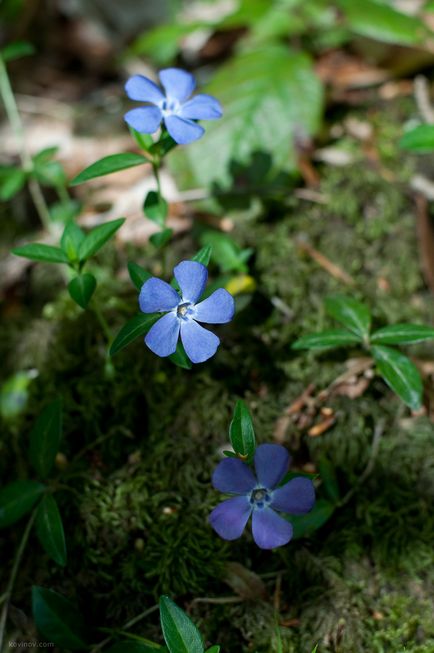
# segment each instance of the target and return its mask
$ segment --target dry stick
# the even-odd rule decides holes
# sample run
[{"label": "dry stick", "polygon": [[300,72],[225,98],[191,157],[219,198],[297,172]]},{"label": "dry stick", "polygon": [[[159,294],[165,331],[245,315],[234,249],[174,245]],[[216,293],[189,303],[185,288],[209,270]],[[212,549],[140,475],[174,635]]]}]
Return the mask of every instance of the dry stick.
[{"label": "dry stick", "polygon": [[[156,611],[160,606],[156,605],[146,610],[129,621],[122,626],[120,630],[125,630],[133,626],[144,618]],[[111,642],[115,635],[111,635],[101,642],[94,647],[92,649],[90,653],[96,653],[99,651],[109,643]]]},{"label": "dry stick", "polygon": [[0,618],[0,651],[2,651],[3,642],[8,611],[10,601],[17,573],[29,536],[36,514],[36,508],[32,514],[28,522],[16,554],[9,581],[6,591],[2,598],[4,598],[4,603]]}]

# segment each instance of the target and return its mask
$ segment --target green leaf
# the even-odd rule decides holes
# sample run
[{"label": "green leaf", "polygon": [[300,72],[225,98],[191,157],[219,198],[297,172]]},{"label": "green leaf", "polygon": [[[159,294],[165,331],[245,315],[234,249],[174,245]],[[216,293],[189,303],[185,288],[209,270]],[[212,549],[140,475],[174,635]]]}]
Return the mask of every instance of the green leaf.
[{"label": "green leaf", "polygon": [[6,421],[14,421],[25,411],[28,399],[29,393],[28,389],[31,382],[38,373],[34,370],[19,371],[7,378],[0,388],[0,416]]},{"label": "green leaf", "polygon": [[181,342],[178,342],[177,347],[175,353],[169,356],[169,360],[170,360],[176,365],[182,368],[190,370],[192,368],[192,364],[187,356],[184,348]]},{"label": "green leaf", "polygon": [[141,133],[138,132],[131,127],[128,128],[132,136],[135,140],[138,146],[142,149],[147,152],[154,143],[153,138],[151,134]]},{"label": "green leaf", "polygon": [[222,272],[247,272],[248,268],[246,262],[253,252],[253,249],[248,249],[242,250],[238,244],[229,235],[222,232],[209,230],[204,233],[201,238],[201,242],[205,245],[212,247],[212,258],[218,265]]},{"label": "green leaf", "polygon": [[49,209],[52,222],[58,222],[64,224],[68,223],[68,221],[72,221],[77,218],[80,213],[81,209],[81,203],[76,200],[66,200],[62,201],[56,202],[50,205]]},{"label": "green leaf", "polygon": [[116,232],[123,224],[125,222],[125,218],[120,218],[98,226],[93,229],[86,235],[79,248],[79,257],[80,261],[86,260],[95,254]]},{"label": "green leaf", "polygon": [[48,641],[52,642],[61,649],[76,650],[87,648],[87,631],[82,614],[78,610],[72,603],[63,596],[53,590],[36,586],[32,586],[32,606],[33,616],[38,630]]},{"label": "green leaf", "polygon": [[129,262],[127,266],[130,278],[133,284],[135,285],[136,289],[140,291],[143,285],[148,279],[153,276],[146,270],[134,262]]},{"label": "green leaf", "polygon": [[361,342],[361,338],[358,336],[344,329],[334,329],[312,334],[304,335],[292,344],[292,349],[298,350],[301,349],[321,349],[328,348],[349,346],[357,344]]},{"label": "green leaf", "polygon": [[61,516],[56,502],[54,498],[51,494],[47,494],[42,499],[37,509],[35,526],[37,535],[43,547],[48,555],[58,564],[62,566],[66,566],[67,555],[64,531]]},{"label": "green leaf", "polygon": [[73,221],[71,219],[66,225],[62,235],[60,243],[63,250],[70,261],[77,261],[81,244],[85,238],[85,234],[81,228]]},{"label": "green leaf", "polygon": [[41,495],[47,488],[40,483],[30,480],[22,480],[13,482],[0,490],[0,527],[5,527],[14,523],[31,510],[34,505]]},{"label": "green leaf", "polygon": [[56,399],[45,407],[38,417],[31,431],[29,438],[29,458],[33,466],[41,478],[46,478],[49,474],[53,466],[59,447],[62,435],[62,405],[60,399]]},{"label": "green leaf", "polygon": [[22,57],[27,56],[34,54],[35,50],[32,44],[28,42],[24,41],[16,41],[9,44],[0,50],[0,55],[4,62],[8,62]]},{"label": "green leaf", "polygon": [[223,118],[206,124],[206,136],[185,148],[178,148],[170,158],[184,186],[194,183],[206,188],[216,180],[228,186],[231,182],[231,168],[234,162],[248,165],[255,151],[268,152],[272,157],[274,171],[294,171],[297,167],[297,141],[313,135],[320,128],[323,105],[323,87],[315,72],[311,61],[306,54],[292,50],[284,45],[275,44],[238,54],[223,64],[205,91],[217,97],[224,109]]},{"label": "green leaf", "polygon": [[114,355],[137,338],[147,333],[152,326],[161,316],[161,314],[157,314],[143,314],[137,315],[127,322],[121,329],[115,338],[110,348],[110,356]]},{"label": "green leaf", "polygon": [[398,345],[399,344],[413,344],[424,341],[434,339],[434,328],[425,325],[405,324],[397,324],[395,325],[387,326],[378,330],[372,334],[371,339],[372,344]]},{"label": "green leaf", "polygon": [[399,142],[399,146],[403,149],[418,153],[431,153],[434,149],[434,125],[430,124],[420,125],[404,133]]},{"label": "green leaf", "polygon": [[177,146],[177,142],[171,138],[171,137],[167,132],[163,132],[161,138],[151,146],[149,150],[151,154],[156,155],[162,158],[165,156],[173,149]]},{"label": "green leaf", "polygon": [[160,597],[160,619],[164,638],[170,653],[204,653],[204,649],[201,637],[195,625],[185,613],[167,596]]},{"label": "green leaf", "polygon": [[328,314],[362,339],[367,338],[369,334],[371,318],[370,312],[367,306],[356,300],[350,297],[342,295],[334,295],[336,296],[327,297],[325,301],[325,307]]},{"label": "green leaf", "polygon": [[423,384],[418,370],[409,358],[394,349],[384,346],[376,345],[372,347],[372,354],[377,364],[378,370],[385,381],[389,386],[404,402],[408,406],[413,410],[417,410],[421,408],[422,400]]},{"label": "green leaf", "polygon": [[206,653],[220,653],[220,647],[219,645],[215,645],[207,649]]},{"label": "green leaf", "polygon": [[205,266],[208,266],[212,252],[212,247],[208,245],[199,250],[192,258],[191,260],[194,261],[201,263]]},{"label": "green leaf", "polygon": [[335,470],[333,466],[329,460],[323,455],[318,462],[318,470],[325,492],[327,496],[333,503],[337,503],[340,498],[339,487],[337,481]]},{"label": "green leaf", "polygon": [[95,277],[89,273],[84,273],[78,275],[71,280],[68,285],[68,290],[72,299],[82,308],[86,309],[91,298],[96,288],[97,282]]},{"label": "green leaf", "polygon": [[44,244],[34,243],[15,248],[12,251],[13,254],[33,260],[51,263],[62,263],[69,264],[69,260],[64,251],[60,248]]},{"label": "green leaf", "polygon": [[52,147],[50,148],[45,148],[32,157],[33,163],[33,169],[30,174],[42,185],[50,186],[56,188],[66,186],[67,180],[63,166],[57,161],[52,158],[57,154],[58,148],[56,147]]},{"label": "green leaf", "polygon": [[238,400],[235,407],[233,419],[232,419],[229,430],[229,435],[231,443],[235,453],[251,458],[255,451],[256,443],[253,425],[250,413],[246,405],[242,400]]},{"label": "green leaf", "polygon": [[156,233],[155,233],[150,236],[150,241],[155,248],[160,248],[167,244],[170,240],[173,234],[173,229],[168,228]]},{"label": "green leaf", "polygon": [[121,153],[107,156],[90,165],[76,176],[70,183],[71,186],[75,186],[92,179],[149,162],[147,158],[142,155],[128,152],[129,153]]},{"label": "green leaf", "polygon": [[420,42],[427,31],[420,19],[400,12],[385,3],[374,0],[339,0],[339,4],[345,13],[350,29],[358,34],[383,42],[404,45],[412,45]]},{"label": "green leaf", "polygon": [[293,535],[294,539],[305,537],[310,535],[324,525],[331,517],[335,509],[334,503],[324,499],[318,499],[313,508],[308,514],[298,516],[292,515],[286,518],[293,524]]},{"label": "green leaf", "polygon": [[24,186],[26,182],[26,174],[22,169],[14,167],[2,166],[0,169],[0,201],[8,201],[14,197]]},{"label": "green leaf", "polygon": [[164,24],[147,31],[140,35],[134,42],[131,47],[131,51],[136,55],[146,55],[152,58],[158,65],[162,66],[172,63],[179,50],[183,39],[190,34],[208,24],[200,22],[179,23]]},{"label": "green leaf", "polygon": [[145,199],[143,209],[146,216],[152,221],[162,227],[164,226],[168,213],[168,205],[165,199],[156,191],[149,191]]}]

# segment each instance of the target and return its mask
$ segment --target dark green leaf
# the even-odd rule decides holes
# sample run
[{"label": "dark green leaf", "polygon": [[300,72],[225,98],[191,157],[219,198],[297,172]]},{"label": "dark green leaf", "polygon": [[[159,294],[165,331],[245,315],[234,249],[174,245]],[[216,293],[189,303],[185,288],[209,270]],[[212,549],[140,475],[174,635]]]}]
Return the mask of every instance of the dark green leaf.
[{"label": "dark green leaf", "polygon": [[250,249],[246,250],[242,250],[238,244],[229,235],[222,232],[209,230],[204,233],[201,238],[202,244],[207,245],[211,247],[213,260],[218,264],[222,272],[247,272],[248,268],[246,264],[246,261],[254,251]]},{"label": "dark green leaf", "polygon": [[125,222],[125,218],[118,218],[120,219],[113,220],[98,226],[93,229],[87,234],[80,246],[79,253],[79,257],[81,261],[86,260],[95,254],[116,232],[123,224]]},{"label": "dark green leaf", "polygon": [[220,653],[220,647],[219,645],[215,645],[207,649],[206,653]]},{"label": "dark green leaf", "polygon": [[340,497],[339,488],[337,481],[335,470],[333,466],[329,460],[323,455],[318,462],[318,470],[325,492],[327,496],[333,503],[337,503]]},{"label": "dark green leaf", "polygon": [[0,490],[0,527],[5,527],[10,525],[17,521],[25,514],[30,511],[43,492],[47,489],[45,486],[37,482],[29,480],[22,480],[13,482]]},{"label": "dark green leaf", "polygon": [[170,240],[173,234],[173,229],[168,228],[156,233],[155,233],[150,236],[150,241],[155,248],[160,248],[167,244]]},{"label": "dark green leaf", "polygon": [[114,355],[137,338],[147,333],[152,326],[161,316],[161,314],[141,314],[134,317],[123,326],[115,338],[110,348],[110,356]]},{"label": "dark green leaf", "polygon": [[92,164],[77,175],[70,183],[71,187],[95,178],[113,173],[122,170],[149,162],[147,158],[141,155],[134,153],[120,153],[105,157]]},{"label": "dark green leaf", "polygon": [[49,474],[53,466],[59,447],[62,434],[62,406],[59,398],[45,407],[38,417],[31,431],[29,441],[29,457],[33,466],[41,478],[46,478]]},{"label": "dark green leaf", "polygon": [[372,334],[371,339],[372,344],[398,345],[399,344],[413,344],[427,340],[434,339],[434,328],[425,325],[403,324],[397,324],[382,328]]},{"label": "dark green leaf", "polygon": [[156,191],[149,191],[145,199],[143,209],[146,216],[152,221],[162,227],[164,226],[168,213],[168,205],[165,199]]},{"label": "dark green leaf", "polygon": [[177,146],[177,142],[172,139],[168,133],[163,133],[160,140],[153,144],[150,149],[150,153],[158,156],[162,158]]},{"label": "dark green leaf", "polygon": [[143,285],[148,279],[153,276],[146,270],[137,264],[133,262],[129,262],[127,266],[130,278],[134,285],[135,285],[136,289],[140,291]]},{"label": "dark green leaf", "polygon": [[325,303],[326,310],[328,314],[362,339],[369,336],[371,317],[370,312],[366,305],[350,297],[342,295],[336,295],[326,298]]},{"label": "dark green leaf", "polygon": [[419,125],[419,126],[404,133],[399,142],[400,147],[403,149],[418,153],[431,153],[434,149],[434,125],[430,124]]},{"label": "dark green leaf", "polygon": [[340,5],[344,11],[348,22],[351,29],[358,34],[387,43],[393,43],[403,45],[412,45],[420,42],[426,31],[420,19],[415,16],[400,12],[385,3],[374,0],[339,0]]},{"label": "dark green leaf", "polygon": [[248,408],[242,400],[238,400],[235,407],[233,419],[232,419],[229,430],[229,435],[231,443],[235,453],[251,458],[254,454],[256,445],[255,436],[252,420]]},{"label": "dark green leaf", "polygon": [[22,189],[26,182],[26,174],[21,168],[9,167],[0,167],[0,201],[7,201],[11,199]]},{"label": "dark green leaf", "polygon": [[170,653],[204,653],[204,649],[201,637],[195,625],[185,613],[167,596],[160,597],[160,618],[164,638]]},{"label": "dark green leaf", "polygon": [[421,409],[423,386],[419,371],[409,358],[394,349],[383,346],[376,345],[372,347],[372,353],[377,364],[378,370],[385,381],[389,386],[404,402],[408,406],[413,410]]},{"label": "dark green leaf", "polygon": [[298,350],[301,349],[318,349],[338,347],[349,346],[360,343],[361,339],[360,337],[346,330],[340,329],[334,329],[321,332],[314,334],[309,334],[300,338],[294,343],[292,345],[292,349]]},{"label": "dark green leaf", "polygon": [[13,254],[33,260],[51,263],[64,263],[68,264],[69,260],[64,251],[60,248],[43,244],[33,243],[12,249]]},{"label": "dark green leaf", "polygon": [[24,41],[15,41],[2,48],[0,52],[0,55],[4,62],[8,62],[22,57],[27,56],[34,54],[35,50],[32,44],[28,42]]},{"label": "dark green leaf", "polygon": [[331,517],[335,509],[334,503],[324,499],[318,499],[313,508],[308,514],[298,516],[292,515],[286,518],[293,524],[293,535],[294,539],[304,537],[310,535],[326,523]]},{"label": "dark green leaf", "polygon": [[96,288],[97,282],[95,277],[89,273],[84,273],[78,275],[71,280],[68,285],[68,290],[72,299],[82,308],[86,309],[91,298]]},{"label": "dark green leaf", "polygon": [[175,353],[169,356],[169,359],[176,365],[182,368],[190,370],[192,368],[192,364],[187,356],[183,346],[181,342],[178,342],[177,347]]},{"label": "dark green leaf", "polygon": [[48,555],[58,564],[62,566],[66,566],[67,553],[63,526],[61,516],[56,502],[54,498],[51,494],[47,494],[42,499],[37,509],[35,526],[37,535],[43,547]]},{"label": "dark green leaf", "polygon": [[71,220],[66,225],[62,235],[60,243],[63,250],[70,261],[78,261],[78,255],[81,244],[85,238],[85,234],[79,226],[75,222]]},{"label": "dark green leaf", "polygon": [[87,648],[87,632],[83,617],[82,615],[72,603],[63,596],[53,590],[37,586],[33,586],[32,591],[32,607],[33,615],[38,631],[45,637],[47,641],[52,642],[62,650],[76,650]]},{"label": "dark green leaf", "polygon": [[212,252],[212,247],[208,245],[199,250],[192,258],[191,260],[194,261],[201,263],[205,266],[208,266]]}]

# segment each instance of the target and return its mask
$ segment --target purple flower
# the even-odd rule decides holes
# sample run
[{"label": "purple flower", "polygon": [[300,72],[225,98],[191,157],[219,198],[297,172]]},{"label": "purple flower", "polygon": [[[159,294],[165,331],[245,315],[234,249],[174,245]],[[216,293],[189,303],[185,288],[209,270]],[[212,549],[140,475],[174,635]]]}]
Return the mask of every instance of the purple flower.
[{"label": "purple flower", "polygon": [[218,101],[212,96],[205,94],[199,94],[189,99],[195,88],[196,83],[193,75],[183,70],[175,68],[167,68],[159,72],[159,77],[165,93],[153,81],[141,75],[135,75],[128,80],[125,87],[128,97],[132,100],[149,103],[145,106],[131,110],[125,114],[124,119],[132,128],[141,133],[155,133],[163,120],[167,130],[172,138],[179,144],[187,144],[200,138],[204,134],[204,129],[194,121],[217,119],[222,116],[222,110]]},{"label": "purple flower", "polygon": [[296,477],[281,487],[277,487],[282,480],[288,468],[290,457],[284,446],[273,444],[264,444],[257,447],[254,458],[257,479],[248,466],[237,458],[227,458],[220,462],[213,474],[212,481],[214,487],[222,492],[236,495],[220,504],[211,512],[209,520],[215,531],[225,540],[234,540],[241,536],[250,517],[252,514],[252,531],[255,542],[261,549],[270,549],[284,545],[290,541],[293,531],[292,524],[279,516],[276,511],[297,515],[307,514],[312,508],[315,501],[315,494],[312,481],[305,477]]},{"label": "purple flower", "polygon": [[216,335],[199,325],[198,321],[213,324],[228,323],[234,316],[234,300],[230,293],[222,288],[215,291],[207,298],[201,302],[197,303],[204,291],[208,275],[207,268],[200,263],[192,261],[183,261],[174,268],[174,275],[181,291],[181,295],[169,284],[155,277],[148,279],[142,287],[139,297],[140,309],[145,313],[162,312],[166,313],[152,327],[145,338],[145,343],[156,354],[161,357],[169,356],[176,351],[179,334],[187,356],[194,363],[204,362],[215,354],[220,342]]}]

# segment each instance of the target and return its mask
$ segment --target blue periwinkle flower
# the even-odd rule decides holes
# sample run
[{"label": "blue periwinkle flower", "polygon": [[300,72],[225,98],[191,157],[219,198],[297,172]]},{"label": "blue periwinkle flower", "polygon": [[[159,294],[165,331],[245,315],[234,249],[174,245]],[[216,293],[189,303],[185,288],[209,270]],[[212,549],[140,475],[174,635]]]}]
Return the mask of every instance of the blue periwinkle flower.
[{"label": "blue periwinkle flower", "polygon": [[164,89],[165,93],[153,81],[141,75],[134,75],[127,82],[125,87],[128,97],[132,100],[149,103],[145,106],[131,110],[125,114],[124,119],[132,128],[141,133],[155,133],[163,120],[167,130],[172,138],[179,144],[188,144],[200,138],[205,130],[195,121],[217,119],[222,116],[222,110],[219,102],[212,96],[205,94],[198,94],[190,99],[196,84],[193,75],[181,69],[173,68],[167,68],[159,72],[159,78]]},{"label": "blue periwinkle flower", "polygon": [[252,534],[257,545],[263,549],[270,549],[287,544],[292,537],[293,527],[289,522],[278,515],[276,511],[297,515],[307,514],[312,508],[315,501],[315,494],[312,481],[305,477],[296,477],[281,487],[277,487],[287,471],[290,459],[288,452],[283,446],[275,444],[264,444],[257,447],[254,458],[257,479],[247,464],[236,458],[227,458],[220,462],[213,474],[212,479],[213,486],[218,490],[235,496],[219,504],[210,514],[209,521],[216,532],[225,540],[234,540],[241,536],[250,516],[252,516]]},{"label": "blue periwinkle flower", "polygon": [[222,288],[215,291],[206,299],[197,303],[205,290],[208,274],[207,268],[199,262],[189,261],[182,261],[173,270],[175,278],[180,288],[181,295],[169,284],[155,277],[148,279],[142,287],[139,297],[140,309],[145,313],[166,313],[152,327],[145,338],[145,343],[156,354],[161,357],[169,356],[175,352],[180,334],[186,354],[193,363],[204,362],[214,355],[220,343],[219,337],[201,326],[198,322],[213,324],[228,323],[234,316],[234,299],[228,291]]}]

